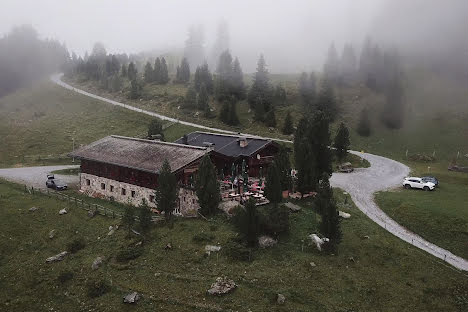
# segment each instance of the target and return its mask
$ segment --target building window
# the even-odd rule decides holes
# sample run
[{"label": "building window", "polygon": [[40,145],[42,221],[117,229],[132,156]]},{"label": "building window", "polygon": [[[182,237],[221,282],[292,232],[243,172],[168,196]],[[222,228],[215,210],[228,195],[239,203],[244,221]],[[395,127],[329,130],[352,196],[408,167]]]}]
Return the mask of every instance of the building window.
[{"label": "building window", "polygon": [[150,195],[149,197],[149,201],[152,202],[154,202],[155,197],[153,196],[155,195]]},{"label": "building window", "polygon": [[114,190],[114,186],[112,185],[110,185],[110,192],[113,192]]},{"label": "building window", "polygon": [[104,190],[105,190],[106,186],[105,183],[101,183],[101,189]]},{"label": "building window", "polygon": [[86,185],[89,186],[90,186],[90,180],[88,179],[86,179]]},{"label": "building window", "polygon": [[126,195],[126,190],[127,189],[123,188],[121,190],[121,195],[125,195],[124,196]]},{"label": "building window", "polygon": [[131,197],[134,198],[136,193],[136,192],[132,190],[131,193]]}]

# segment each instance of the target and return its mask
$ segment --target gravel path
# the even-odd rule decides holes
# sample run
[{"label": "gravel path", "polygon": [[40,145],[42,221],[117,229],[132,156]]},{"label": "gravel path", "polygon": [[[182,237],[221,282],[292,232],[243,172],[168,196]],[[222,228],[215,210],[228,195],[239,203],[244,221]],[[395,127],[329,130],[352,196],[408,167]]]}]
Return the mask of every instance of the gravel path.
[{"label": "gravel path", "polygon": [[[33,167],[11,168],[0,169],[0,177],[10,181],[15,182],[20,184],[24,184],[30,187],[46,189],[45,183],[47,178],[47,174],[53,171],[71,168],[77,168],[80,166],[74,165],[63,165],[59,166],[43,166]],[[77,184],[79,181],[78,176],[64,175],[60,175],[54,174],[56,178],[68,184],[69,186],[73,184]]]},{"label": "gravel path", "polygon": [[350,152],[365,159],[371,164],[371,168],[361,168],[357,169],[352,173],[334,173],[330,181],[332,186],[341,188],[349,193],[356,206],[375,222],[388,231],[403,240],[443,260],[461,270],[468,271],[468,261],[455,255],[448,251],[431,243],[400,225],[383,212],[377,205],[374,200],[374,192],[381,191],[397,187],[401,187],[402,179],[409,175],[410,169],[406,166],[393,160],[380,156],[352,151]]},{"label": "gravel path", "polygon": [[[373,194],[378,191],[384,190],[400,186],[403,178],[408,175],[410,171],[408,167],[400,163],[390,159],[375,155],[351,151],[351,153],[361,156],[370,162],[371,167],[358,169],[353,172],[348,174],[340,173],[334,173],[331,179],[331,184],[336,187],[342,188],[350,194],[356,206],[375,222],[396,236],[409,243],[449,263],[458,269],[468,271],[468,261],[455,255],[450,252],[431,243],[401,226],[383,212],[375,203]],[[62,81],[61,78],[64,74],[56,74],[51,76],[51,80],[62,87],[93,98],[134,111],[142,113],[165,120],[199,128],[207,130],[230,134],[238,134],[231,131],[203,126],[198,124],[182,121],[152,112],[144,110],[99,96],[74,87]],[[269,139],[283,142],[292,143],[291,141],[272,138]]]}]

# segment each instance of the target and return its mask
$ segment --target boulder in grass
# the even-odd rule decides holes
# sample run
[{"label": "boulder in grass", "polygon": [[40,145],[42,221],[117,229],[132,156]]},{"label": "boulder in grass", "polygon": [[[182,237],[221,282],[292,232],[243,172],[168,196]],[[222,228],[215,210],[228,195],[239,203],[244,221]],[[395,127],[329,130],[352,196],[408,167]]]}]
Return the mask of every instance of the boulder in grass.
[{"label": "boulder in grass", "polygon": [[258,238],[258,243],[261,248],[266,248],[271,247],[277,244],[277,240],[276,240],[269,236],[263,235]]},{"label": "boulder in grass", "polygon": [[210,289],[206,292],[209,293],[207,294],[220,296],[221,295],[227,294],[233,291],[237,286],[233,280],[228,279],[225,277],[217,277],[216,282],[212,284]]},{"label": "boulder in grass", "polygon": [[309,234],[309,239],[314,243],[319,251],[321,251],[321,246],[325,243],[329,241],[329,239],[327,238],[321,238],[316,234],[311,234],[310,236]]},{"label": "boulder in grass", "polygon": [[34,211],[38,210],[38,208],[34,206],[30,208],[29,209],[30,212],[34,212]]},{"label": "boulder in grass", "polygon": [[68,211],[64,208],[59,211],[59,215],[63,215],[68,213]]},{"label": "boulder in grass", "polygon": [[140,296],[137,292],[133,292],[123,297],[123,302],[126,303],[132,304],[137,302],[140,298]]},{"label": "boulder in grass", "polygon": [[53,231],[52,229],[49,233],[49,237],[48,235],[49,239],[53,239],[55,237],[56,231],[54,228]]},{"label": "boulder in grass", "polygon": [[92,269],[95,270],[96,270],[102,265],[103,261],[103,257],[99,257],[101,256],[97,257],[93,262],[92,265]]},{"label": "boulder in grass", "polygon": [[282,294],[277,294],[277,302],[279,305],[283,305],[285,303],[286,297]]},{"label": "boulder in grass", "polygon": [[206,245],[205,248],[205,253],[208,255],[212,254],[210,253],[212,252],[216,252],[220,251],[221,247],[221,246],[210,245]]},{"label": "boulder in grass", "polygon": [[339,217],[346,219],[350,218],[351,216],[351,214],[341,211],[339,211]]},{"label": "boulder in grass", "polygon": [[46,259],[46,263],[50,263],[55,262],[62,261],[64,258],[68,253],[67,251],[64,251],[54,256],[50,257]]}]

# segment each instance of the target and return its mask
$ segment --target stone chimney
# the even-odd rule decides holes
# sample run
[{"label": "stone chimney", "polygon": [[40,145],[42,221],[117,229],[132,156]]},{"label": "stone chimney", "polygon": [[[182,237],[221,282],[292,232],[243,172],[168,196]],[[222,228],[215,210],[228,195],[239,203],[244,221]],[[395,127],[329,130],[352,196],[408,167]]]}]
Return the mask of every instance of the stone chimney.
[{"label": "stone chimney", "polygon": [[242,149],[243,148],[248,146],[248,142],[246,137],[240,137],[239,140],[239,145]]}]

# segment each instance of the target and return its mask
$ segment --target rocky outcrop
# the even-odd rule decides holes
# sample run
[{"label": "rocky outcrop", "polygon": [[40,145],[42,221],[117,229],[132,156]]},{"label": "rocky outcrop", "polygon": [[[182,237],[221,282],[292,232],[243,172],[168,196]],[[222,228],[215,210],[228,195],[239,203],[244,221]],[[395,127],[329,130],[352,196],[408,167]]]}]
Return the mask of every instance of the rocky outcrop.
[{"label": "rocky outcrop", "polygon": [[271,247],[277,244],[277,240],[276,240],[269,236],[263,235],[258,238],[258,243],[261,248],[266,248]]},{"label": "rocky outcrop", "polygon": [[137,292],[133,292],[123,297],[123,302],[126,303],[131,304],[136,303],[139,299],[140,301],[140,296]]},{"label": "rocky outcrop", "polygon": [[216,282],[212,284],[210,289],[206,292],[209,293],[207,294],[220,296],[221,295],[227,294],[233,291],[237,286],[233,280],[228,279],[225,277],[217,277]]},{"label": "rocky outcrop", "polygon": [[65,258],[64,257],[69,253],[66,251],[64,251],[54,256],[50,257],[46,259],[46,263],[51,263],[61,261]]}]

